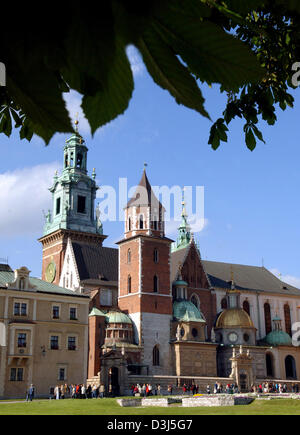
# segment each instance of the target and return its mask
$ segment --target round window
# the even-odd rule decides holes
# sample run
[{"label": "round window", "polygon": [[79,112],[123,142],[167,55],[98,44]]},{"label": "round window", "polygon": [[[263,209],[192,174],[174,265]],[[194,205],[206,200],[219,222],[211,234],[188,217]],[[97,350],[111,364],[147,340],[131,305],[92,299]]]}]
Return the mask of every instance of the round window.
[{"label": "round window", "polygon": [[192,334],[195,339],[198,335],[198,330],[195,328],[192,329]]}]

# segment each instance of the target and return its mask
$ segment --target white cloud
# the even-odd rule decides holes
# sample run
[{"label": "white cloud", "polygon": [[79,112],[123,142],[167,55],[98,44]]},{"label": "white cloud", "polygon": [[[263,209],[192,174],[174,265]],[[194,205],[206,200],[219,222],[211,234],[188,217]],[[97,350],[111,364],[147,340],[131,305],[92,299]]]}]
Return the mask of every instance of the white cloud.
[{"label": "white cloud", "polygon": [[144,74],[145,70],[145,66],[143,62],[142,58],[139,52],[136,48],[136,47],[131,45],[129,46],[128,46],[126,51],[131,65],[132,72],[134,77],[142,76]]},{"label": "white cloud", "polygon": [[70,117],[73,122],[73,124],[77,118],[79,121],[79,130],[81,134],[90,134],[91,130],[88,122],[81,107],[82,97],[82,95],[77,92],[73,90],[72,89],[69,93],[65,93],[63,94]]},{"label": "white cloud", "polygon": [[43,212],[52,208],[51,199],[51,194],[48,190],[52,183],[55,171],[60,167],[60,163],[52,162],[54,163],[40,165],[17,170],[0,174],[0,202],[1,206],[0,221],[0,238],[24,235],[42,234],[43,225],[44,223]]},{"label": "white cloud", "polygon": [[275,268],[271,269],[269,271],[284,282],[293,286],[297,288],[300,288],[300,277],[296,277],[291,275],[285,275],[281,274],[279,270]]}]

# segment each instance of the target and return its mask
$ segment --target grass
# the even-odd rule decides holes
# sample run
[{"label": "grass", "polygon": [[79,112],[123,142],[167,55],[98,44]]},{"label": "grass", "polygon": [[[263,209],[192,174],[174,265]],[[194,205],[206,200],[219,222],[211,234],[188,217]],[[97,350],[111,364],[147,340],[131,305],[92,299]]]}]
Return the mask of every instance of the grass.
[{"label": "grass", "polygon": [[154,416],[163,415],[177,415],[181,416],[202,415],[300,415],[300,400],[286,399],[277,399],[260,401],[256,400],[251,405],[243,406],[185,408],[178,406],[174,406],[166,408],[157,407],[145,408],[123,408],[118,405],[115,399],[97,399],[93,400],[62,400],[58,401],[54,400],[37,400],[32,402],[6,403],[0,402],[0,415],[105,415],[109,416],[124,415],[130,415],[134,416],[143,415],[150,415]]}]

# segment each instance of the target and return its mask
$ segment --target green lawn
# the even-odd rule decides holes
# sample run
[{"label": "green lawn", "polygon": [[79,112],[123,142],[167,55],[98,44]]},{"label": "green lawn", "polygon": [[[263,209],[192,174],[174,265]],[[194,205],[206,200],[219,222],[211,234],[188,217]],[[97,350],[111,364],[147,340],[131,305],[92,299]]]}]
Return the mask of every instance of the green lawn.
[{"label": "green lawn", "polygon": [[0,403],[0,415],[155,415],[180,415],[184,416],[195,415],[279,415],[300,415],[300,400],[284,399],[275,399],[268,401],[255,401],[250,405],[246,406],[199,408],[184,408],[180,406],[173,406],[166,408],[153,407],[149,408],[123,408],[118,405],[115,399],[98,399],[94,400],[70,400],[50,401],[46,400],[42,401],[37,400],[30,403]]}]

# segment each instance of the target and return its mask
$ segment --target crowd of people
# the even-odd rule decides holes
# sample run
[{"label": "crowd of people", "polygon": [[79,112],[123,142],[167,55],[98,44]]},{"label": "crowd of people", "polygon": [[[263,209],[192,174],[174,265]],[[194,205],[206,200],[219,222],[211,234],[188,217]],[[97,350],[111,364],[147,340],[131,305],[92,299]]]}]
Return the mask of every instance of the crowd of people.
[{"label": "crowd of people", "polygon": [[279,394],[290,392],[295,393],[299,393],[299,385],[297,384],[291,384],[290,388],[287,387],[287,384],[266,382],[258,385],[253,385],[251,389],[251,392],[260,393],[281,393]]},{"label": "crowd of people", "polygon": [[100,386],[94,385],[90,385],[86,387],[84,384],[73,384],[69,385],[65,384],[66,385],[57,385],[52,392],[50,399],[62,400],[66,398],[79,399],[90,399],[105,398],[105,387],[102,383]]},{"label": "crowd of people", "polygon": [[[206,391],[200,391],[199,385],[193,383],[191,385],[184,383],[182,387],[174,387],[170,383],[163,392],[160,384],[153,385],[151,384],[141,384],[131,385],[130,389],[132,396],[144,397],[168,395],[176,394],[181,395],[196,395],[200,393],[213,394],[236,394],[240,392],[237,384],[228,384],[224,386],[220,383],[216,382],[213,387],[207,384]],[[77,399],[94,399],[108,397],[113,397],[117,395],[111,385],[106,392],[105,385],[88,385],[87,387],[83,384],[75,384],[69,385],[65,384],[63,385],[58,385],[50,391],[50,399],[61,400],[66,398]],[[250,392],[262,394],[275,393],[285,393],[290,392],[295,393],[299,393],[299,384],[294,383],[288,386],[284,383],[278,383],[267,382],[257,385],[252,385]],[[26,401],[33,401],[35,394],[35,388],[32,383],[26,391]]]}]

